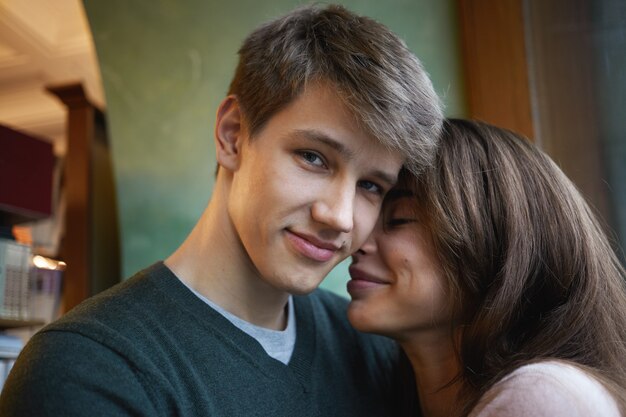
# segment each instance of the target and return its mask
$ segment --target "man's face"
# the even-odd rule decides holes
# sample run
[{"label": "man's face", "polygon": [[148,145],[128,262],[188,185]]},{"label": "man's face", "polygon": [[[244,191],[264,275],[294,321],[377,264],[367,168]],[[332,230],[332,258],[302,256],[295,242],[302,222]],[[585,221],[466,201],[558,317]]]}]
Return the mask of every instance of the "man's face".
[{"label": "man's face", "polygon": [[317,85],[309,87],[292,103],[269,119],[265,126],[253,138],[245,137],[240,148],[240,165],[234,170],[228,204],[229,215],[236,233],[241,243],[241,261],[250,266],[250,273],[257,276],[276,289],[294,294],[303,294],[314,290],[333,267],[360,247],[375,225],[384,195],[393,186],[404,159],[399,153],[391,152],[362,130],[331,88]]}]

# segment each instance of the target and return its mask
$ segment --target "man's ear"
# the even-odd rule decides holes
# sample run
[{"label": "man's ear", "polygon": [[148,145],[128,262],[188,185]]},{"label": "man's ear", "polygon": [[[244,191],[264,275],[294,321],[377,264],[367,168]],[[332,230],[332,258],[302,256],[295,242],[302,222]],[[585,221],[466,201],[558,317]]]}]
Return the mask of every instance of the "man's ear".
[{"label": "man's ear", "polygon": [[216,150],[216,157],[218,164],[226,169],[233,171],[239,167],[241,152],[241,148],[244,138],[243,120],[237,98],[233,95],[229,95],[223,100],[218,108],[216,116],[215,134]]}]

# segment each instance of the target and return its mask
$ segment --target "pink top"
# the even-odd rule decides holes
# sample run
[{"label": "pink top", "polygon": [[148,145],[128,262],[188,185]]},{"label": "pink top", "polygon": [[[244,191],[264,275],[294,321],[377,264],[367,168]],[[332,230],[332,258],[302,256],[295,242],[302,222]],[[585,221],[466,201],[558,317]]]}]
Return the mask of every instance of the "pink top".
[{"label": "pink top", "polygon": [[574,366],[558,361],[546,361],[520,367],[497,383],[482,397],[477,405],[470,413],[470,417],[493,417],[497,416],[516,417],[589,417],[595,416],[612,417],[621,417],[616,401],[603,385],[586,372]]}]

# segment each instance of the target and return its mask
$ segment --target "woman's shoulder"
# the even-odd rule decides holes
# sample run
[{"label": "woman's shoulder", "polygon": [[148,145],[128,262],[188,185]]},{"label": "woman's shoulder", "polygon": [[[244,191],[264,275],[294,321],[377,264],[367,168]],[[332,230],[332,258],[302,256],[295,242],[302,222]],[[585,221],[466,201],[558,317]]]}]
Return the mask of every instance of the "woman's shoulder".
[{"label": "woman's shoulder", "polygon": [[542,361],[523,366],[512,372],[494,385],[479,401],[477,405],[470,414],[471,417],[508,416],[535,416],[539,417],[548,416],[566,416],[570,417],[595,416],[617,417],[621,416],[616,402],[606,388],[596,379],[587,372],[576,366],[560,361]]}]

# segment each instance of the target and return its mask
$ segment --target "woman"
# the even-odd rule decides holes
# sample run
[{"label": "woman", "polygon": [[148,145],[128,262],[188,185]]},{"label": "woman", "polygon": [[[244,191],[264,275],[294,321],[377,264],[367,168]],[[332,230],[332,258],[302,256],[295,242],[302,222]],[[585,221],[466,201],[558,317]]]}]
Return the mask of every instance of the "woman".
[{"label": "woman", "polygon": [[478,122],[448,120],[434,167],[417,180],[404,172],[397,187],[388,194],[378,226],[353,258],[348,286],[352,299],[348,312],[350,321],[358,330],[383,334],[400,342],[413,367],[420,408],[424,416],[626,416],[626,294],[623,269],[590,208],[558,167],[532,144],[514,133]]}]

